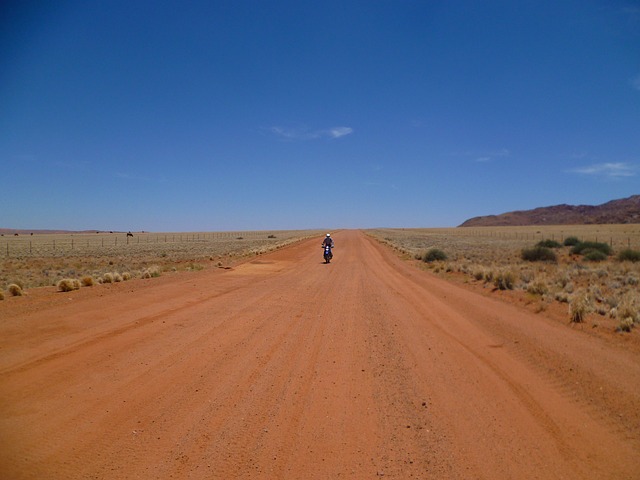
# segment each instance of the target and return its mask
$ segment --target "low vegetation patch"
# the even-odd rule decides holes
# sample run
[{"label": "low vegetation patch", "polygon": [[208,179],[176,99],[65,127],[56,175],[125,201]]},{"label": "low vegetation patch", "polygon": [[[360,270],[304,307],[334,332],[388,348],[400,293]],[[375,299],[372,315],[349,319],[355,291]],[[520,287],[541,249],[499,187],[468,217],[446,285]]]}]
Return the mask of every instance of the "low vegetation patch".
[{"label": "low vegetation patch", "polygon": [[580,241],[577,237],[573,236],[570,236],[565,239],[563,243],[565,247],[566,246],[574,246],[580,243]]},{"label": "low vegetation patch", "polygon": [[622,262],[625,261],[636,262],[640,262],[640,251],[638,251],[630,249],[626,249],[621,251],[620,251],[618,255],[618,260]]},{"label": "low vegetation patch", "polygon": [[155,278],[161,276],[161,272],[159,267],[157,266],[151,266],[143,271],[142,276],[143,279]]},{"label": "low vegetation patch", "polygon": [[560,248],[562,245],[558,242],[554,240],[550,239],[546,239],[548,240],[543,240],[537,243],[536,245],[537,247],[554,248]]},{"label": "low vegetation patch", "polygon": [[4,293],[1,289],[0,292],[0,300],[4,300]]},{"label": "low vegetation patch", "polygon": [[94,278],[91,276],[84,276],[83,278],[82,276],[81,282],[82,286],[87,286],[87,287],[95,285],[94,284]]},{"label": "low vegetation patch", "polygon": [[513,290],[515,285],[516,277],[514,273],[510,271],[499,271],[495,276],[493,280],[495,288],[499,290]]},{"label": "low vegetation patch", "polygon": [[571,322],[576,323],[583,323],[585,320],[587,315],[592,309],[591,300],[587,292],[582,292],[582,291],[575,294],[570,304],[570,316]]},{"label": "low vegetation patch", "polygon": [[557,262],[557,256],[555,252],[548,247],[539,245],[532,248],[523,249],[521,253],[521,258],[526,261],[535,262]]},{"label": "low vegetation patch", "polygon": [[612,248],[607,243],[586,241],[587,242],[579,242],[578,244],[574,245],[571,251],[572,254],[585,255],[593,251],[599,251],[608,256],[612,254]]},{"label": "low vegetation patch", "polygon": [[437,248],[433,248],[428,251],[422,256],[422,260],[427,263],[430,263],[436,261],[444,261],[448,258],[445,252]]},{"label": "low vegetation patch", "polygon": [[13,284],[9,284],[7,288],[9,292],[12,296],[23,296],[24,292],[22,288],[19,284],[15,283],[11,283]]},{"label": "low vegetation patch", "polygon": [[605,260],[609,257],[604,253],[600,250],[590,249],[588,249],[583,251],[583,258],[586,260],[593,262],[600,262]]},{"label": "low vegetation patch", "polygon": [[70,279],[66,278],[59,281],[57,285],[58,290],[62,292],[68,292],[80,289],[81,284],[80,280],[76,279]]}]

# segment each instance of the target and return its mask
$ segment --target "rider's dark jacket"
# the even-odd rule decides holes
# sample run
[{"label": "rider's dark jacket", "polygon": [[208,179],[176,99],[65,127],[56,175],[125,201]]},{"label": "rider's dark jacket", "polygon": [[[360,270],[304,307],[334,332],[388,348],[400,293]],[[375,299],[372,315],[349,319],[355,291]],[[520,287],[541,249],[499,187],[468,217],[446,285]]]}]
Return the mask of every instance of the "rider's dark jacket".
[{"label": "rider's dark jacket", "polygon": [[332,249],[334,246],[334,242],[332,238],[330,237],[325,237],[325,238],[322,245],[323,247],[327,245],[329,245]]}]

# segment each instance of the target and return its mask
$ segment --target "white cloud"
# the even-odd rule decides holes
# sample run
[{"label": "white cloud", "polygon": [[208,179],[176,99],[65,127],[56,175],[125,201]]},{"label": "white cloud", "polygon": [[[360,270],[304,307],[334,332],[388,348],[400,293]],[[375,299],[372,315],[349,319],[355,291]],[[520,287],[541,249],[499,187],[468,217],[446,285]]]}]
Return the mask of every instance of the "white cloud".
[{"label": "white cloud", "polygon": [[330,134],[333,138],[339,138],[350,134],[353,133],[353,129],[349,127],[335,127],[329,130]]},{"label": "white cloud", "polygon": [[341,126],[318,130],[309,130],[305,128],[290,128],[275,126],[268,129],[269,132],[284,140],[293,141],[298,141],[311,140],[323,138],[330,138],[337,139],[353,133],[353,128]]},{"label": "white cloud", "polygon": [[603,163],[577,168],[570,171],[572,172],[585,175],[597,176],[609,178],[631,177],[636,175],[637,168],[635,166],[622,162]]}]

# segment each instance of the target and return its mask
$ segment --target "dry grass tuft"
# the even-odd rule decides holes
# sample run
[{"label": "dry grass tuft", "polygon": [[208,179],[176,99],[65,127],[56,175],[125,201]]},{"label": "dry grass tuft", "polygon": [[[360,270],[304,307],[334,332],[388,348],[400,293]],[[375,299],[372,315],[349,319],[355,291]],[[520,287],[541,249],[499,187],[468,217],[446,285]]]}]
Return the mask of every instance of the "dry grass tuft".
[{"label": "dry grass tuft", "polygon": [[13,284],[9,284],[7,288],[9,292],[12,296],[23,296],[24,292],[22,288],[19,284],[15,283],[11,283]]},{"label": "dry grass tuft", "polygon": [[58,282],[57,286],[58,290],[64,292],[68,292],[79,289],[80,287],[80,281],[76,279],[70,279],[66,278],[68,279],[63,279]]},{"label": "dry grass tuft", "polygon": [[94,283],[94,278],[91,276],[84,276],[83,278],[82,276],[81,282],[82,286],[93,286],[95,282]]},{"label": "dry grass tuft", "polygon": [[122,273],[122,280],[125,281],[131,280],[132,276],[131,273],[127,272],[123,272],[125,273]]},{"label": "dry grass tuft", "polygon": [[496,289],[503,290],[513,290],[515,285],[516,275],[512,271],[506,270],[500,270],[495,276],[493,280],[494,285]]},{"label": "dry grass tuft", "polygon": [[112,283],[114,282],[114,278],[112,273],[108,272],[109,273],[105,273],[102,277],[102,283]]},{"label": "dry grass tuft", "polygon": [[161,274],[160,267],[154,265],[148,268],[143,271],[142,276],[143,279],[154,278],[161,276]]},{"label": "dry grass tuft", "polygon": [[571,322],[576,323],[582,323],[585,321],[587,314],[591,312],[593,308],[591,300],[587,291],[581,290],[575,294],[570,303],[570,318]]},{"label": "dry grass tuft", "polygon": [[1,289],[0,292],[0,300],[4,300],[4,293]]}]

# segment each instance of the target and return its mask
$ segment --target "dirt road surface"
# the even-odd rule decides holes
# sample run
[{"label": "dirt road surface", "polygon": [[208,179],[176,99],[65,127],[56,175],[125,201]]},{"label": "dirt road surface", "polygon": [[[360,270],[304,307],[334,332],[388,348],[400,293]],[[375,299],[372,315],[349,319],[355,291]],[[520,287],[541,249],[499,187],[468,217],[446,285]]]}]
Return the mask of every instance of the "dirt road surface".
[{"label": "dirt road surface", "polygon": [[415,268],[358,231],[336,233],[335,261],[322,265],[320,239],[314,239],[253,259],[230,270],[210,269],[58,293],[51,288],[32,290],[29,296],[0,301],[0,479],[378,479],[640,479],[640,353],[622,342],[608,340],[456,285]]}]

